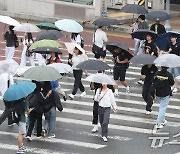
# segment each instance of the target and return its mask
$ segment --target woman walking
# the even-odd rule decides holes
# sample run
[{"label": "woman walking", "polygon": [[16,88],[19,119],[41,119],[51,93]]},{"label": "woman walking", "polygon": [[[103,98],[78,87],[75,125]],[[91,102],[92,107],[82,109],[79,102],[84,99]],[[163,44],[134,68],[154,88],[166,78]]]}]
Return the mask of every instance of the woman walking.
[{"label": "woman walking", "polygon": [[99,102],[99,108],[98,108],[100,124],[101,124],[102,133],[101,133],[103,141],[106,142],[107,142],[108,128],[109,121],[110,115],[110,111],[112,106],[113,111],[116,112],[117,108],[115,100],[114,95],[111,89],[108,88],[106,83],[103,83],[102,86],[102,88],[97,89],[96,94],[94,98],[95,100]]}]

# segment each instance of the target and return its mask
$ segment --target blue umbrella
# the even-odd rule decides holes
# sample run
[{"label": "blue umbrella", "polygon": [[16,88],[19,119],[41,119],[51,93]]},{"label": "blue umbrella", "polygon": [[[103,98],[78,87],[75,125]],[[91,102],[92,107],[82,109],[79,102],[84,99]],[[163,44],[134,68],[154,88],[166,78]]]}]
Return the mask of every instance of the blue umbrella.
[{"label": "blue umbrella", "polygon": [[68,32],[75,33],[79,33],[83,31],[83,27],[77,22],[73,20],[69,19],[61,19],[63,20],[59,20],[55,22],[55,26],[56,26],[61,30]]},{"label": "blue umbrella", "polygon": [[5,93],[3,97],[4,100],[7,101],[13,101],[18,100],[29,95],[29,94],[33,92],[36,87],[36,84],[31,82],[25,81],[21,81],[17,82],[9,87]]},{"label": "blue umbrella", "polygon": [[170,42],[170,38],[172,34],[176,34],[177,36],[177,43],[180,44],[180,34],[175,33],[171,32],[167,32],[169,33],[165,33],[161,35],[159,35],[155,41],[156,44],[160,50],[167,50],[167,48]]}]

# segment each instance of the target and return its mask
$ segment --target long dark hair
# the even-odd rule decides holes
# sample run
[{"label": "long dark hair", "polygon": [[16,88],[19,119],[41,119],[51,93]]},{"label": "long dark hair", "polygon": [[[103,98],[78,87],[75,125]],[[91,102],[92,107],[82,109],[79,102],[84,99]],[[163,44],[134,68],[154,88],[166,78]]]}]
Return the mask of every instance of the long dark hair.
[{"label": "long dark hair", "polygon": [[34,43],[34,41],[32,35],[32,33],[27,33],[28,42],[30,42],[31,39]]},{"label": "long dark hair", "polygon": [[72,32],[71,37],[72,40],[76,40],[76,39],[79,34],[80,33],[73,33]]},{"label": "long dark hair", "polygon": [[14,26],[11,25],[10,27],[9,25],[9,29],[10,33],[14,34],[14,29],[13,31]]}]

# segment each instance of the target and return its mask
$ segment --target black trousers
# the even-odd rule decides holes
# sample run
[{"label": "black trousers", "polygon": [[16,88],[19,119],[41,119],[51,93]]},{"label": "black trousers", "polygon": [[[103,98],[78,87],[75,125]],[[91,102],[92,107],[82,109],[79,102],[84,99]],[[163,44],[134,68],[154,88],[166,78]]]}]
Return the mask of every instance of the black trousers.
[{"label": "black trousers", "polygon": [[42,113],[39,113],[35,111],[31,111],[30,116],[30,120],[29,118],[30,121],[27,133],[27,136],[31,136],[34,126],[34,125],[37,119],[37,137],[40,136],[41,136],[42,128]]},{"label": "black trousers", "polygon": [[81,81],[83,71],[81,70],[73,70],[73,74],[75,79],[74,84],[73,90],[72,93],[74,95],[77,93],[78,87],[82,93],[83,91],[84,93],[85,89]]},{"label": "black trousers", "polygon": [[143,87],[142,95],[144,100],[146,103],[146,111],[150,111],[150,112],[153,110],[151,109],[153,104],[153,100],[150,94],[150,90],[151,84],[144,84]]},{"label": "black trousers", "polygon": [[98,111],[99,103],[96,101],[94,101],[93,110],[93,119],[92,124],[97,125],[98,123]]}]

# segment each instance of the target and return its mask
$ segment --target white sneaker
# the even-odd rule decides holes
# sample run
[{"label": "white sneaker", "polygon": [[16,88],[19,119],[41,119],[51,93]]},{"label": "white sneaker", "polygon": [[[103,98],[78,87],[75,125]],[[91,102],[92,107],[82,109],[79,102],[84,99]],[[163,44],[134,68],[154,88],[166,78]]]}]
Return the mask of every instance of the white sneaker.
[{"label": "white sneaker", "polygon": [[162,129],[163,127],[163,125],[161,124],[158,124],[154,125],[154,127],[152,133],[152,134],[156,134],[158,130],[158,129]]},{"label": "white sneaker", "polygon": [[146,111],[145,113],[146,115],[150,115],[152,113],[150,111]]},{"label": "white sneaker", "polygon": [[144,81],[142,80],[140,80],[136,82],[140,85],[143,85],[144,83]]},{"label": "white sneaker", "polygon": [[167,120],[163,120],[165,121],[160,124],[164,126],[167,124]]},{"label": "white sneaker", "polygon": [[75,95],[71,94],[69,95],[70,99],[72,99],[73,100]]},{"label": "white sneaker", "polygon": [[126,89],[126,93],[130,93],[130,86],[127,86]]},{"label": "white sneaker", "polygon": [[93,129],[92,128],[92,133],[94,133],[98,131],[98,125],[95,125]]},{"label": "white sneaker", "polygon": [[28,141],[32,141],[32,138],[30,136],[26,136],[26,138]]},{"label": "white sneaker", "polygon": [[114,92],[115,97],[116,96],[119,96],[118,92]]},{"label": "white sneaker", "polygon": [[102,138],[104,142],[107,142],[107,137],[103,136]]},{"label": "white sneaker", "polygon": [[86,92],[85,91],[81,93],[80,97],[82,97],[86,95]]},{"label": "white sneaker", "polygon": [[178,91],[177,87],[176,89],[175,87],[172,92],[175,93]]},{"label": "white sneaker", "polygon": [[50,136],[48,136],[48,139],[55,138],[55,134],[54,134]]}]

